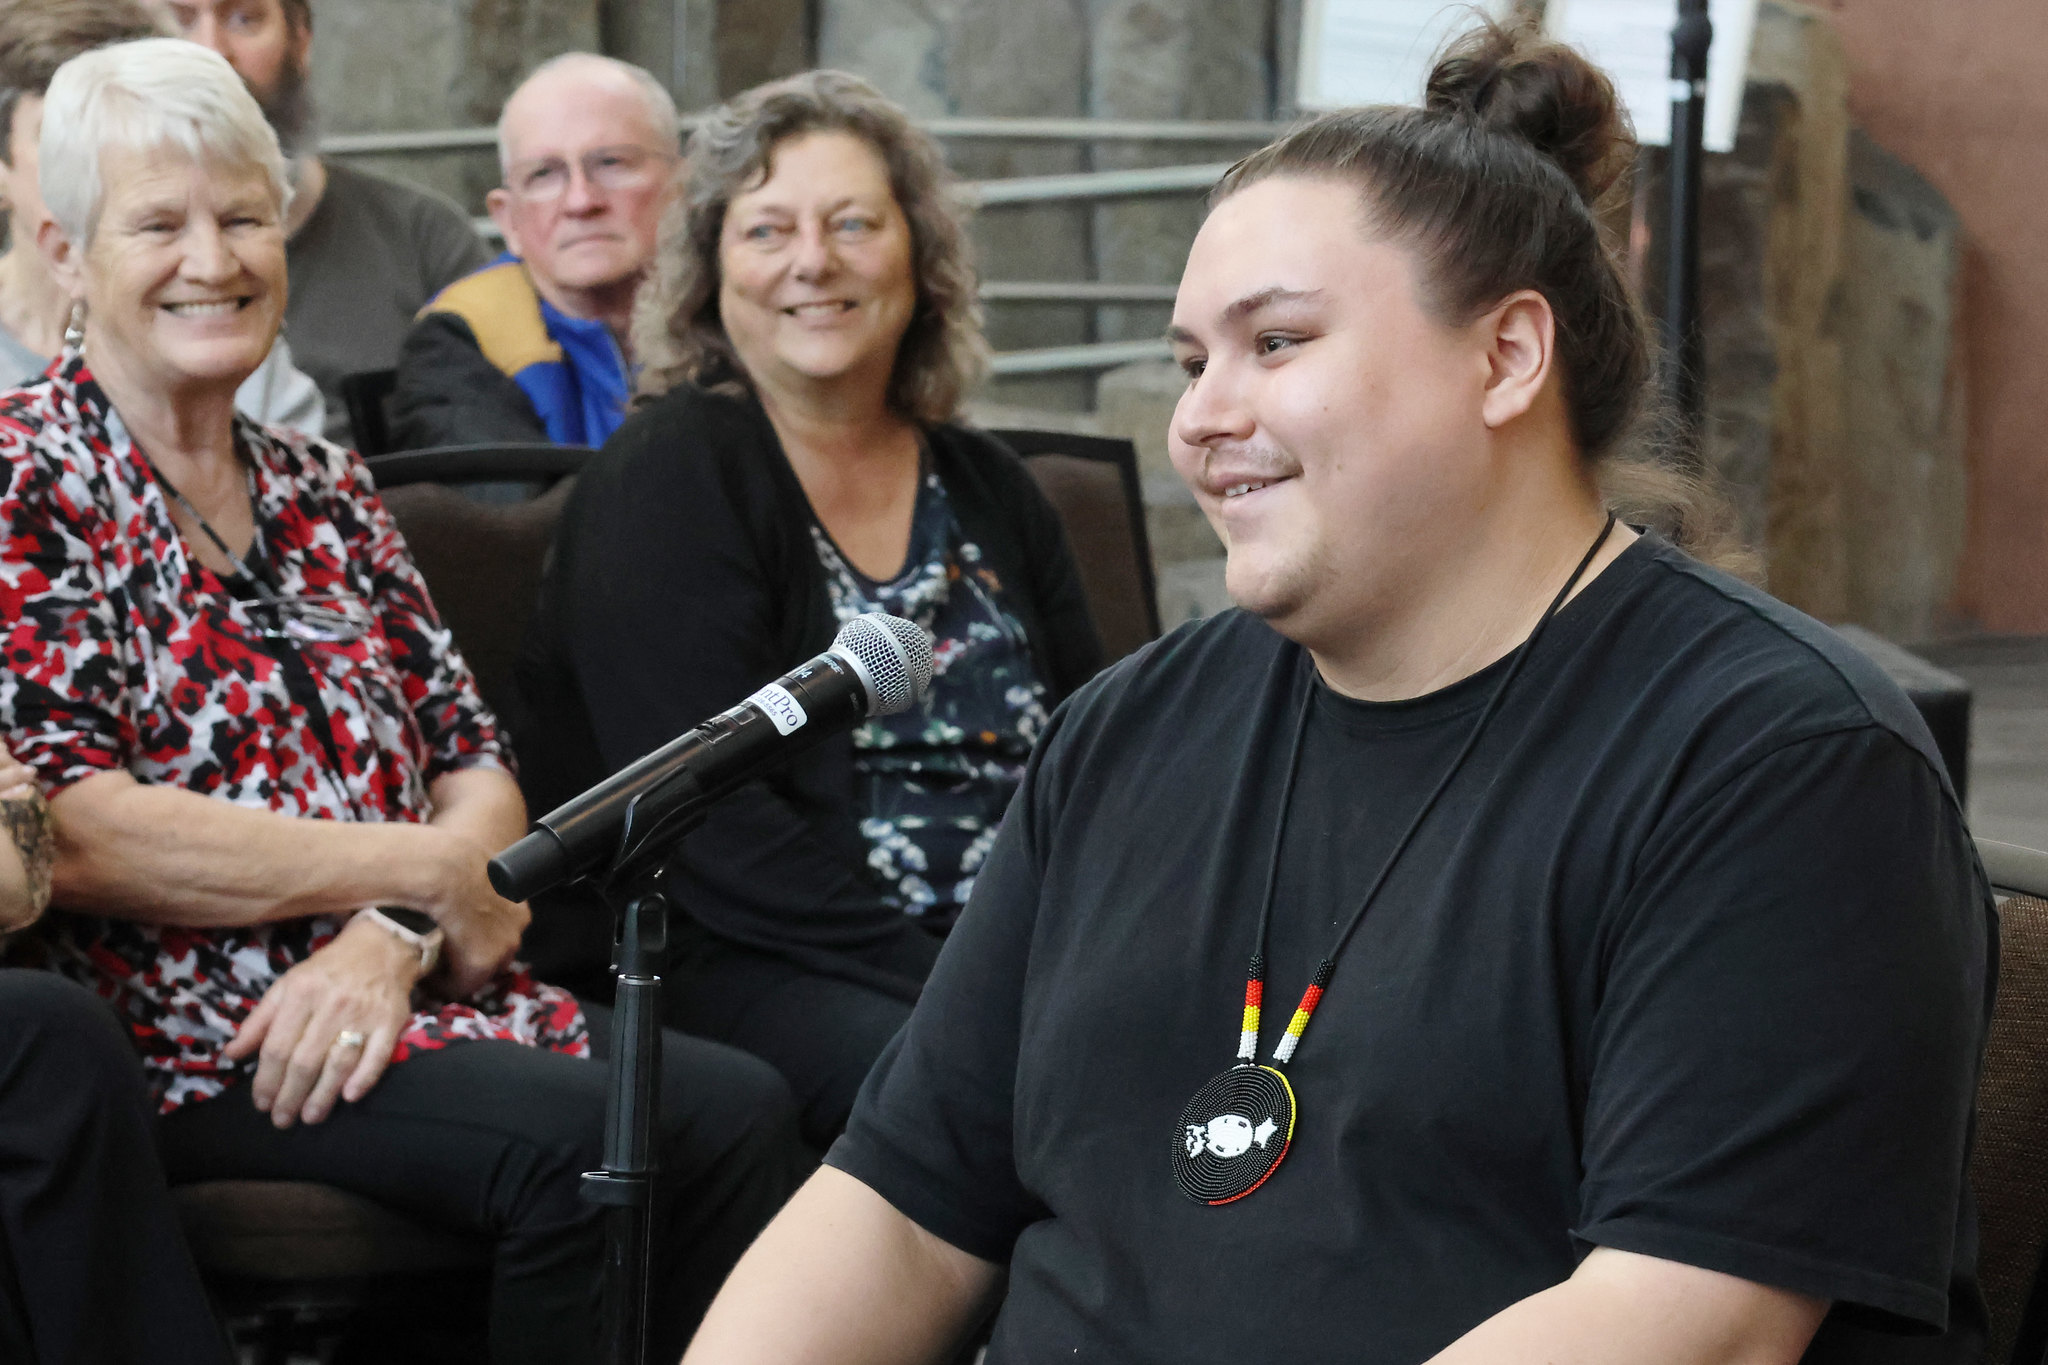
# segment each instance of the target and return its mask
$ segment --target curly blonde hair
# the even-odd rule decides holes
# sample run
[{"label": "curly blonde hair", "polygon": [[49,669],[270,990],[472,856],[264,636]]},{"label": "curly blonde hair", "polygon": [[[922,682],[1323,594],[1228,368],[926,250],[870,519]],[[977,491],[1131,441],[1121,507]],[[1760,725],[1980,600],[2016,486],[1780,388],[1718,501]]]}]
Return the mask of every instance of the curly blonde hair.
[{"label": "curly blonde hair", "polygon": [[856,76],[833,70],[818,70],[760,85],[706,115],[688,142],[686,185],[665,219],[657,262],[636,303],[632,332],[640,369],[638,396],[649,399],[685,382],[724,392],[746,392],[752,386],[719,317],[719,248],[725,215],[735,196],[771,175],[775,149],[791,138],[823,130],[850,133],[874,149],[887,167],[892,193],[910,225],[916,301],[887,386],[890,409],[908,420],[931,424],[951,419],[986,369],[987,352],[964,216],[938,145],[880,92]]}]

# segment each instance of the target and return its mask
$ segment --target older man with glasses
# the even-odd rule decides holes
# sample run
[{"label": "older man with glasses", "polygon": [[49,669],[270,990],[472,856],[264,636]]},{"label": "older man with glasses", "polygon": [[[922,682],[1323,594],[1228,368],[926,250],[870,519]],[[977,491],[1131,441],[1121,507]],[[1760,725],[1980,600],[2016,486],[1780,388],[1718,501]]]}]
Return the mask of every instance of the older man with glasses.
[{"label": "older man with glasses", "polygon": [[423,311],[402,349],[395,401],[395,434],[404,448],[503,440],[600,445],[621,422],[632,384],[628,332],[635,291],[655,257],[661,217],[677,186],[679,119],[670,95],[645,70],[608,58],[576,52],[541,65],[509,99],[498,123],[504,184],[489,195],[488,207],[509,248],[497,261],[443,290]]}]

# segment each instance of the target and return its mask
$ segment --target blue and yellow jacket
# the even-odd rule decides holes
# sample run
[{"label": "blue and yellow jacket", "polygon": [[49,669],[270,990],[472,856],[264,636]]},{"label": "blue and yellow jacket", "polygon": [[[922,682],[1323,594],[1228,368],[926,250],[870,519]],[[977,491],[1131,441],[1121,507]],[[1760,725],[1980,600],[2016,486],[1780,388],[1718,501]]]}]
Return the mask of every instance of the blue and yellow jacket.
[{"label": "blue and yellow jacket", "polygon": [[393,410],[395,433],[401,447],[532,440],[600,446],[622,422],[631,390],[631,375],[615,338],[604,323],[568,317],[539,296],[522,262],[508,253],[439,292],[421,311],[401,353]]}]

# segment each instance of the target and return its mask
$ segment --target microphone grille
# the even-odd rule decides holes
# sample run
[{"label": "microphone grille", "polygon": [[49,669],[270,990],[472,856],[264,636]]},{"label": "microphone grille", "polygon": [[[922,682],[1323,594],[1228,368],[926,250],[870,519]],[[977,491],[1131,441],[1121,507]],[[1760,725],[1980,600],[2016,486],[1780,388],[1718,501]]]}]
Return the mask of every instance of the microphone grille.
[{"label": "microphone grille", "polygon": [[930,636],[914,622],[880,612],[863,614],[843,624],[834,641],[833,650],[849,657],[870,688],[869,716],[891,715],[905,711],[922,699],[931,684],[933,668],[933,644]]}]

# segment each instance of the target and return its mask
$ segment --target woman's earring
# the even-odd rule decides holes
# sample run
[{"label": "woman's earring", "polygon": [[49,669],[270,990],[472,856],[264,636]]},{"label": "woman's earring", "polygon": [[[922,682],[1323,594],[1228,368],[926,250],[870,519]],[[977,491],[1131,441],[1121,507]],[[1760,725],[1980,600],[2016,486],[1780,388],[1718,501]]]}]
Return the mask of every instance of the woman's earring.
[{"label": "woman's earring", "polygon": [[66,349],[73,350],[81,348],[85,339],[86,304],[82,301],[76,301],[71,309],[63,337],[63,344]]}]

